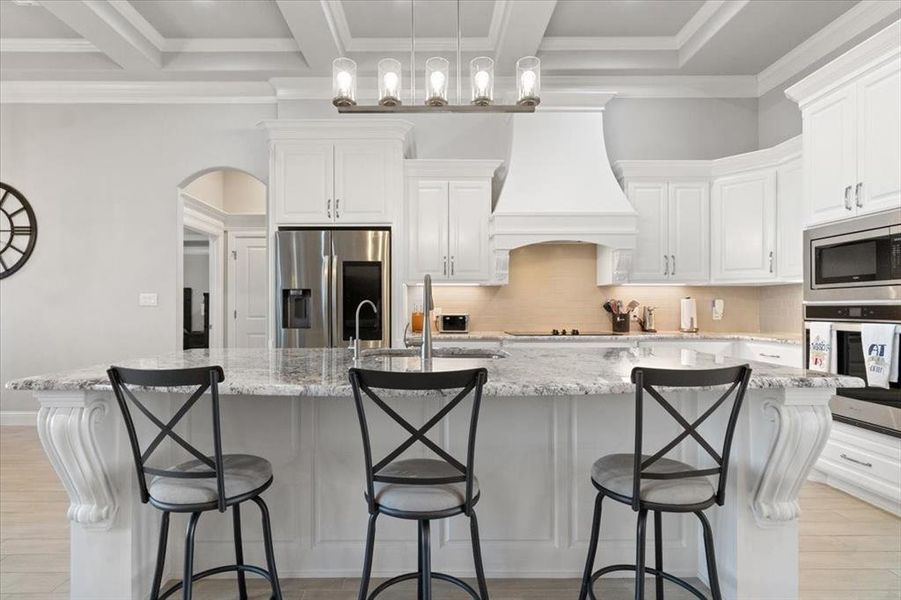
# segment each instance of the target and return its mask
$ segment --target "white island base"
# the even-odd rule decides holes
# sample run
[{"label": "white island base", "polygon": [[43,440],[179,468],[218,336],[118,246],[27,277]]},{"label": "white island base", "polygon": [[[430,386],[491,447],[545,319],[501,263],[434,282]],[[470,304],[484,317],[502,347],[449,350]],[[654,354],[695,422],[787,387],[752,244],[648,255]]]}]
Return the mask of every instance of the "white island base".
[{"label": "white island base", "polygon": [[[483,495],[477,506],[486,574],[490,577],[580,577],[585,559],[595,492],[589,478],[591,463],[604,454],[632,450],[634,403],[633,394],[484,397],[479,428],[475,469]],[[350,397],[222,396],[224,451],[259,454],[273,462],[275,483],[264,495],[271,509],[280,577],[343,577],[360,575],[367,515],[363,494],[363,462],[359,428]],[[793,599],[798,597],[798,492],[828,436],[831,420],[827,402],[834,391],[826,387],[749,388],[735,436],[725,506],[708,510],[714,531],[722,590],[725,599]],[[111,392],[36,390],[40,402],[39,431],[44,447],[71,498],[71,598],[75,600],[134,600],[147,598],[156,550],[160,512],[140,502],[125,428]],[[664,516],[665,569],[679,576],[706,579],[698,522],[694,516]],[[390,576],[415,569],[416,525],[383,516],[378,521],[374,576]],[[608,498],[605,502],[597,565],[634,562],[636,513]],[[473,567],[467,521],[459,516],[436,525],[433,546],[434,569],[455,575],[472,577]],[[196,570],[234,561],[230,514],[204,513],[199,525]],[[682,430],[667,414],[647,402],[645,451],[654,451]],[[264,564],[258,515],[251,504],[243,508],[245,556],[251,564]],[[180,577],[184,519],[173,518],[167,566],[170,579]],[[437,410],[439,401],[406,397],[395,403],[411,422],[423,422]],[[691,421],[716,396],[715,392],[683,392],[673,404]],[[445,426],[432,431],[433,438],[461,456],[462,413]],[[209,423],[195,410],[183,425],[183,436],[199,445],[208,437]],[[181,404],[181,395],[142,394],[149,404],[169,413]],[[698,462],[697,448],[692,441],[679,447],[683,461]],[[402,431],[386,422],[382,430],[401,439]]]}]

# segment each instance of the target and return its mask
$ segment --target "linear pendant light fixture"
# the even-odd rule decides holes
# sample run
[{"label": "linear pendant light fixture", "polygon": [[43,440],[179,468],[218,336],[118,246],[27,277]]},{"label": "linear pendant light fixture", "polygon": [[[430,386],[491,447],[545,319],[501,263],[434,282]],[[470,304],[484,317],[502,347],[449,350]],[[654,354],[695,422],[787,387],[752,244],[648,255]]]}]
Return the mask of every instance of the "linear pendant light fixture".
[{"label": "linear pendant light fixture", "polygon": [[517,103],[510,105],[494,105],[494,60],[489,57],[475,57],[470,63],[471,100],[469,104],[462,104],[462,60],[461,3],[457,0],[456,88],[456,104],[448,103],[449,72],[450,62],[442,57],[431,57],[425,62],[424,94],[422,104],[416,101],[415,23],[414,0],[411,0],[411,36],[409,104],[405,106],[402,101],[403,81],[401,62],[392,58],[383,58],[378,63],[378,105],[356,105],[357,70],[355,61],[346,57],[334,58],[332,71],[333,87],[333,103],[341,114],[386,113],[418,113],[441,112],[466,113],[531,113],[540,102],[540,60],[532,55],[521,58],[516,62]]}]

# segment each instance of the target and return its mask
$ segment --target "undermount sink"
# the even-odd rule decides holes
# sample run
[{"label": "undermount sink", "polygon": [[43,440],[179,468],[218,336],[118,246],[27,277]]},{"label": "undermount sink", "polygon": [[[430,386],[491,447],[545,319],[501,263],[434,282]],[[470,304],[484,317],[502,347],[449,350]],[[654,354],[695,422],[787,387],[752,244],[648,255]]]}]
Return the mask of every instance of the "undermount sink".
[{"label": "undermount sink", "polygon": [[[479,359],[494,359],[506,357],[510,355],[502,350],[493,350],[473,348],[447,347],[441,348],[434,348],[432,354],[433,358],[456,358]],[[362,357],[419,357],[421,352],[419,347],[414,347],[410,348],[383,348],[364,350],[362,352]]]}]

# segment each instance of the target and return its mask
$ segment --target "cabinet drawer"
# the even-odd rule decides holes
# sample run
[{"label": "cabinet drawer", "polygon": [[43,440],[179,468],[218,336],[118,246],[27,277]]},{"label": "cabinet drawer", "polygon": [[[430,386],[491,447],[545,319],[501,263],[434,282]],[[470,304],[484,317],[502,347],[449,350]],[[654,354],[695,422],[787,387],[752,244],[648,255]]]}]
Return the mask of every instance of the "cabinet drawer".
[{"label": "cabinet drawer", "polygon": [[897,460],[885,455],[876,453],[856,445],[849,444],[844,441],[833,436],[827,444],[821,456],[821,460],[828,461],[838,468],[850,471],[868,478],[874,478],[895,487],[901,486],[901,463]]},{"label": "cabinet drawer", "polygon": [[742,358],[749,360],[792,367],[801,368],[803,357],[802,347],[798,345],[758,342],[744,342],[740,354]]}]

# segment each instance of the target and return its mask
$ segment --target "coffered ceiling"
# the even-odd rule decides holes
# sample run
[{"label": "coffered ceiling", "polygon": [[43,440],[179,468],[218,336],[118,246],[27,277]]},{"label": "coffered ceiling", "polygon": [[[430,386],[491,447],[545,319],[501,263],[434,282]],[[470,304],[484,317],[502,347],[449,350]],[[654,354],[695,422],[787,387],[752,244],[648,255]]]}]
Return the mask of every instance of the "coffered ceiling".
[{"label": "coffered ceiling", "polygon": [[[295,94],[328,97],[331,59],[344,55],[357,61],[362,81],[374,75],[378,59],[387,56],[399,58],[409,69],[411,17],[415,23],[417,67],[431,54],[455,59],[458,12],[456,0],[415,0],[411,16],[411,0],[0,0],[0,100],[14,101],[28,89],[85,89],[90,85],[145,87],[203,86],[225,96],[232,92],[255,97],[290,80]],[[830,52],[901,15],[901,0],[460,0],[460,26],[464,61],[481,54],[495,57],[498,76],[510,75],[517,57],[534,54],[541,58],[546,89],[601,88],[668,95],[756,96],[768,91]]]}]

